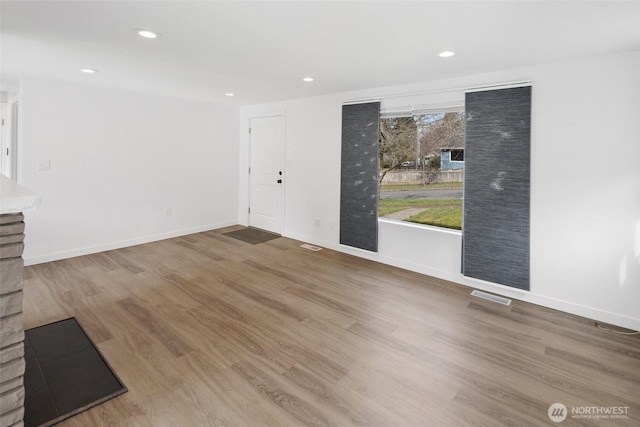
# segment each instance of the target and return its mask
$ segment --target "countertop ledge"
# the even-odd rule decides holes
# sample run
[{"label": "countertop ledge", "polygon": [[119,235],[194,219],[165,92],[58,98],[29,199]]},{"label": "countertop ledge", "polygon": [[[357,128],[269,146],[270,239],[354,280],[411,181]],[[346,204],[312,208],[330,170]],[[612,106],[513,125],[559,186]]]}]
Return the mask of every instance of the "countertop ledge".
[{"label": "countertop ledge", "polygon": [[35,209],[41,200],[41,197],[12,180],[0,174],[0,214],[12,214]]}]

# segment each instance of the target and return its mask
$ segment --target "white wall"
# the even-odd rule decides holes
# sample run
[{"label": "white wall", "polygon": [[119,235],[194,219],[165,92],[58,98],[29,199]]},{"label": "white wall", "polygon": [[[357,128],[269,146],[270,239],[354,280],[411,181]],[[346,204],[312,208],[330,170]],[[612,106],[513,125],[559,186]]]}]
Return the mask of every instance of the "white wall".
[{"label": "white wall", "polygon": [[[42,202],[37,211],[27,213],[25,263],[32,264],[216,228],[237,223],[238,191],[237,108],[48,80],[27,78],[23,81],[21,107],[21,149],[19,182],[42,197]],[[50,160],[50,171],[38,171],[38,165]],[[171,217],[164,217],[164,208],[171,208]]]},{"label": "white wall", "polygon": [[[640,155],[640,52],[623,54],[544,66],[398,87],[376,89],[244,107],[240,111],[240,188],[239,208],[241,224],[247,222],[248,122],[250,117],[277,111],[286,111],[285,235],[290,237],[493,292],[638,330],[640,325],[640,170],[636,165]],[[531,79],[533,86],[532,127],[531,226],[531,291],[527,292],[466,278],[460,274],[461,233],[386,221],[379,222],[379,252],[374,254],[338,245],[341,104],[349,100],[383,97],[383,103],[402,103],[396,98],[387,98],[393,94],[420,93]],[[443,105],[441,92],[417,96],[415,101]],[[462,102],[464,90],[452,90],[446,94],[447,102]]]}]

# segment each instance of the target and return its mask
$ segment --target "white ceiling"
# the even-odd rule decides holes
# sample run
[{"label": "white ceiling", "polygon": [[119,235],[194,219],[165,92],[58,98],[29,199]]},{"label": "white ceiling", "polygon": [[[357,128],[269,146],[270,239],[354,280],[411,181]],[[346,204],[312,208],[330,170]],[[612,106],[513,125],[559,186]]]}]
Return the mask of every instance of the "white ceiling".
[{"label": "white ceiling", "polygon": [[[242,105],[375,87],[403,84],[555,62],[640,49],[640,1],[590,1],[466,1],[369,2],[292,1],[284,2],[254,1],[4,1],[0,2],[1,22],[1,72],[5,82],[24,76],[42,76],[204,101]],[[134,30],[141,28],[157,31],[162,36],[154,40],[141,39]],[[452,49],[458,54],[448,59],[438,58],[438,52]],[[99,70],[98,74],[88,75],[78,72],[83,66]],[[306,75],[316,79],[312,84],[301,81]],[[235,98],[224,97],[225,92],[237,93]]]}]

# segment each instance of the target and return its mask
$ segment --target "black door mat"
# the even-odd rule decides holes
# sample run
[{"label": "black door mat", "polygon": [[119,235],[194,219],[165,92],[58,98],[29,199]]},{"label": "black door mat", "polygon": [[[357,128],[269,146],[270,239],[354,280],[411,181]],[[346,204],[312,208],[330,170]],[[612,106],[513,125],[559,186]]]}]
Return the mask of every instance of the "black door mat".
[{"label": "black door mat", "polygon": [[266,242],[281,237],[280,235],[255,228],[251,227],[246,228],[238,230],[224,233],[224,235],[252,244],[257,244]]},{"label": "black door mat", "polygon": [[24,379],[25,393],[25,410],[24,425],[28,427],[33,426],[51,426],[124,393],[128,390],[116,375],[75,318],[63,320],[34,328],[25,331],[25,348],[26,370]]}]

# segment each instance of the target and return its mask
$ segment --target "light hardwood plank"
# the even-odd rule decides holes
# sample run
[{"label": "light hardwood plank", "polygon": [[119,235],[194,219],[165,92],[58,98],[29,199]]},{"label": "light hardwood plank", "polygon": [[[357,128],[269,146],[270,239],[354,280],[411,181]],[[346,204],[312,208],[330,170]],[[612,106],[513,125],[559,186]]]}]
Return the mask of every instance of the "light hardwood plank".
[{"label": "light hardwood plank", "polygon": [[570,406],[628,406],[628,418],[613,420],[567,420],[561,425],[640,425],[640,337],[615,335],[598,329],[591,320],[516,301],[506,307],[471,297],[466,287],[325,249],[315,253],[298,247],[302,243],[285,237],[254,246],[223,235],[238,226],[25,268],[24,318],[27,329],[75,315],[128,388],[129,392],[62,423],[69,426],[380,426],[540,426],[551,425],[546,409],[555,401]]}]

